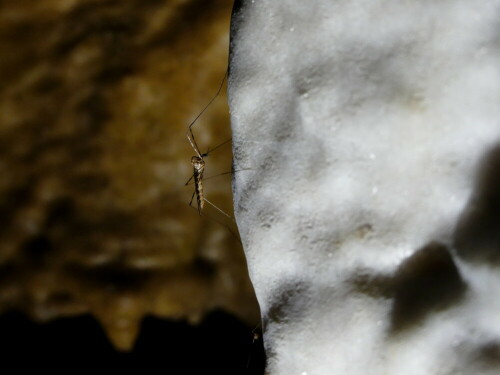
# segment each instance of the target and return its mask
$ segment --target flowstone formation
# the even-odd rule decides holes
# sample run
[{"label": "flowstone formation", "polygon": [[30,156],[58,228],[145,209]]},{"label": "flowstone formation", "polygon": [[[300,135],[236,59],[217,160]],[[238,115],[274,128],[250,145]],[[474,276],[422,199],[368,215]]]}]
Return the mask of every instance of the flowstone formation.
[{"label": "flowstone formation", "polygon": [[475,3],[463,0],[435,2],[422,1],[320,0],[307,1],[238,0],[232,19],[229,91],[235,168],[248,171],[234,175],[235,212],[257,297],[261,308],[269,374],[300,374],[304,375],[495,374],[500,373],[500,305],[497,296],[500,285],[499,256],[500,176],[500,0]]},{"label": "flowstone formation", "polygon": [[[90,313],[100,321],[115,346],[121,349],[131,349],[143,316],[148,314],[171,319],[186,319],[195,323],[215,307],[233,313],[251,324],[258,319],[258,310],[239,243],[228,230],[214,220],[200,218],[195,210],[187,207],[194,187],[183,185],[193,172],[189,160],[194,153],[185,136],[188,124],[214,95],[226,71],[229,23],[232,1],[189,1],[185,0],[143,1],[20,0],[0,3],[0,282],[0,311],[21,310],[37,321],[47,321],[59,317]],[[230,138],[225,94],[221,95],[193,128],[203,153]],[[231,211],[230,175],[206,182],[206,196],[227,212]],[[222,147],[207,158],[207,177],[231,170],[231,147]]]}]

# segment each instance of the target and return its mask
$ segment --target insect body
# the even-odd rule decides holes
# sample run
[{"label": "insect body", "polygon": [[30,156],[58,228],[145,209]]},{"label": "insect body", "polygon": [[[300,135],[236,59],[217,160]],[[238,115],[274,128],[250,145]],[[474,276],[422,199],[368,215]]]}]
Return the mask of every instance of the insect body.
[{"label": "insect body", "polygon": [[[209,153],[214,151],[220,147],[232,141],[229,139],[210,150],[202,154],[196,142],[192,128],[195,124],[197,120],[205,111],[219,94],[223,86],[225,80],[228,74],[227,70],[216,94],[191,123],[188,127],[186,135],[191,146],[197,155],[191,157],[191,163],[193,167],[193,174],[185,185],[188,185],[191,180],[194,179],[195,188],[189,204],[191,207],[195,194],[197,198],[197,209],[200,216],[203,216],[203,210],[205,206],[205,202],[211,206],[229,219],[234,222],[234,218],[233,218],[206,198],[204,194],[203,183],[203,177],[205,166],[205,159],[209,154]],[[235,232],[227,225],[215,219],[214,220],[225,226],[241,244],[241,241]]]},{"label": "insect body", "polygon": [[[222,88],[228,73],[227,70],[216,94],[191,123],[188,128],[187,135],[186,133],[189,142],[196,154],[196,155],[191,158],[191,163],[193,166],[193,174],[189,180],[186,183],[187,186],[192,179],[194,179],[195,188],[189,205],[191,206],[195,194],[197,198],[197,206],[199,215],[202,215],[202,211],[204,207],[205,202],[209,203],[209,204],[229,218],[231,217],[215,205],[206,199],[204,195],[203,184],[203,176],[205,165],[204,157],[207,157],[210,151],[203,154],[200,151],[197,145],[192,128],[195,124],[197,120],[205,111],[219,94]],[[230,139],[211,150],[212,151],[229,142]]]},{"label": "insect body", "polygon": [[198,156],[193,156],[191,159],[191,163],[193,166],[193,175],[195,187],[195,190],[193,194],[195,194],[197,198],[197,202],[198,212],[200,216],[204,207],[205,200],[203,190],[203,182],[202,184],[204,170],[205,166],[205,162],[202,157]]},{"label": "insect body", "polygon": [[211,150],[210,150],[203,154],[200,153],[193,136],[192,131],[190,135],[189,132],[187,136],[190,143],[197,154],[191,158],[191,163],[193,166],[193,174],[190,178],[185,185],[188,185],[192,178],[194,180],[195,188],[189,204],[191,207],[195,194],[197,198],[198,213],[202,216],[202,211],[204,207],[205,201],[228,218],[233,219],[229,215],[205,198],[204,194],[203,183],[203,176],[205,167],[205,163],[204,158],[208,156],[209,152],[215,151],[215,150],[231,141],[231,139],[229,139]]},{"label": "insect body", "polygon": [[191,163],[193,167],[193,174],[190,178],[185,185],[188,185],[192,178],[194,179],[195,189],[191,198],[189,205],[191,206],[193,199],[196,194],[197,202],[198,212],[201,217],[205,201],[203,189],[203,175],[205,167],[205,163],[204,158],[209,154],[201,154],[196,144],[191,128],[190,127],[188,132],[187,137],[191,145],[197,154],[191,158]]}]

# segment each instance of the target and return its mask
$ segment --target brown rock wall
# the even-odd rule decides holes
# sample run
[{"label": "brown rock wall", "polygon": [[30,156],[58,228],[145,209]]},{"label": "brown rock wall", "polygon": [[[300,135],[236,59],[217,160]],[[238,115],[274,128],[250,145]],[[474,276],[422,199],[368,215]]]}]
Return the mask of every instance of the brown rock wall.
[{"label": "brown rock wall", "polygon": [[[119,1],[91,0],[17,0],[13,2],[0,1],[0,208],[0,311],[20,309],[39,321],[90,312],[98,318],[117,348],[128,349],[132,345],[142,318],[145,314],[196,321],[212,308],[221,307],[249,321],[258,319],[257,308],[240,245],[227,229],[215,221],[201,218],[187,206],[193,190],[183,186],[191,172],[189,161],[193,152],[185,137],[186,126],[215,93],[226,68],[231,0],[123,0]],[[202,152],[230,138],[228,111],[224,92],[194,127]],[[230,176],[206,182],[207,196],[227,211],[231,211]],[[230,147],[222,147],[207,158],[207,176],[229,171],[231,167]]]}]

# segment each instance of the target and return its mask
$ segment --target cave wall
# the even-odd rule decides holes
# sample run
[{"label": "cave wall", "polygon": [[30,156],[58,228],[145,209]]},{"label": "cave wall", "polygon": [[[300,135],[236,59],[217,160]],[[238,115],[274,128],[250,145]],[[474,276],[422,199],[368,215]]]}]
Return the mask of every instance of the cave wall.
[{"label": "cave wall", "polygon": [[232,22],[229,91],[235,168],[246,170],[234,176],[235,214],[261,310],[269,374],[483,374],[498,374],[500,367],[500,307],[497,296],[500,280],[498,269],[499,240],[500,54],[500,1],[473,3],[466,1],[346,1],[326,0],[300,1],[238,0]]}]

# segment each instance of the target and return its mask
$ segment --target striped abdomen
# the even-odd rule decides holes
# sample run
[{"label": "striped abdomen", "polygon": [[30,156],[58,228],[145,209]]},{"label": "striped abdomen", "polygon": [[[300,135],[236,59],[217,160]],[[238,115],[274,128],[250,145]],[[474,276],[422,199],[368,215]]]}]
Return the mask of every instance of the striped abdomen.
[{"label": "striped abdomen", "polygon": [[205,163],[203,159],[197,156],[193,156],[191,160],[194,169],[193,176],[194,176],[195,192],[197,200],[198,210],[200,216],[203,209],[205,201],[203,193],[203,186],[202,182]]}]

